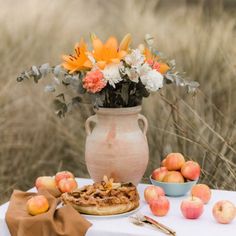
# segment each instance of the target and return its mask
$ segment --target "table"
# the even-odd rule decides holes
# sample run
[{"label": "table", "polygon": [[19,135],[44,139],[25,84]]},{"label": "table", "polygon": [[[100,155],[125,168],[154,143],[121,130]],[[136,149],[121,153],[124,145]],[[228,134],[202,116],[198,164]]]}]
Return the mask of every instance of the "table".
[{"label": "table", "polygon": [[[229,200],[235,204],[236,204],[236,192],[230,191],[212,190],[212,198],[208,204],[204,206],[204,213],[198,220],[188,220],[183,217],[180,210],[180,203],[186,196],[175,198],[168,197],[170,204],[170,210],[166,216],[162,217],[156,217],[152,215],[147,204],[144,200],[143,195],[144,189],[149,185],[143,184],[139,184],[138,189],[141,199],[139,212],[148,216],[150,216],[162,223],[165,224],[176,231],[178,236],[200,236],[220,236],[224,235],[229,236],[236,236],[236,219],[229,224],[225,225],[216,223],[212,215],[212,205],[219,200]],[[88,218],[88,220],[92,222],[93,226],[87,231],[86,236],[149,236],[166,235],[161,232],[148,228],[134,225],[130,223],[127,217],[115,217],[117,218],[95,219]],[[10,236],[5,220],[5,214],[9,203],[0,206],[0,236]],[[76,178],[79,186],[92,183],[92,180],[88,179]],[[31,189],[30,191],[35,191],[35,189]]]}]

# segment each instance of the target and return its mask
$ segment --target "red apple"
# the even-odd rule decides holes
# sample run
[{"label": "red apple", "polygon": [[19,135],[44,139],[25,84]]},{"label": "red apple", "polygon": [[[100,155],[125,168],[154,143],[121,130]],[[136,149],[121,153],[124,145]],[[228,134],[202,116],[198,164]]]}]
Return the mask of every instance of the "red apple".
[{"label": "red apple", "polygon": [[201,169],[198,163],[193,161],[189,161],[185,162],[181,169],[181,172],[184,177],[189,180],[196,180],[198,179],[200,175]]},{"label": "red apple", "polygon": [[165,167],[166,159],[163,159],[161,163],[161,166],[164,167]]},{"label": "red apple", "polygon": [[200,217],[202,215],[203,211],[204,204],[203,204],[202,200],[196,197],[190,197],[182,201],[181,206],[181,211],[184,217],[188,219],[196,219]]},{"label": "red apple", "polygon": [[63,193],[67,192],[71,192],[77,188],[78,186],[76,180],[73,178],[67,178],[60,180],[60,182],[58,184],[58,186],[61,192]]},{"label": "red apple", "polygon": [[27,209],[28,213],[34,216],[35,215],[41,214],[45,212],[49,209],[49,205],[48,201],[46,197],[42,195],[40,195],[32,197],[27,201],[26,206],[27,204]]},{"label": "red apple", "polygon": [[163,181],[163,179],[168,172],[167,168],[165,167],[161,167],[156,169],[152,172],[152,179],[162,182],[160,181]]},{"label": "red apple", "polygon": [[203,184],[198,184],[194,186],[193,186],[191,190],[191,194],[192,196],[200,198],[203,202],[205,204],[207,204],[209,201],[211,197],[211,191],[209,187],[207,185]]},{"label": "red apple", "polygon": [[184,179],[180,172],[176,171],[168,171],[168,172],[163,179],[163,182],[174,183],[184,183]]},{"label": "red apple", "polygon": [[61,194],[57,186],[54,178],[50,176],[41,176],[36,179],[35,185],[38,191],[40,189],[45,189],[54,196],[57,197],[61,195]]},{"label": "red apple", "polygon": [[165,159],[166,159],[164,164],[166,168],[170,171],[180,170],[183,165],[185,162],[184,156],[180,153],[171,153],[167,155]]},{"label": "red apple", "polygon": [[229,223],[235,218],[236,214],[236,209],[235,205],[231,202],[226,200],[222,200],[218,202],[214,205],[214,206],[212,211],[213,215],[217,222],[221,223],[222,224],[227,224]]},{"label": "red apple", "polygon": [[149,203],[154,200],[158,198],[160,196],[165,196],[165,192],[164,191],[161,187],[155,186],[149,186],[145,189],[144,193],[144,197],[147,203]]},{"label": "red apple", "polygon": [[68,171],[62,171],[57,173],[56,172],[55,179],[55,180],[57,184],[61,181],[59,180],[70,178],[74,178],[74,177],[73,173],[72,173]]},{"label": "red apple", "polygon": [[157,216],[165,216],[168,212],[170,207],[169,200],[164,196],[159,196],[158,198],[150,202],[149,206],[153,214]]}]

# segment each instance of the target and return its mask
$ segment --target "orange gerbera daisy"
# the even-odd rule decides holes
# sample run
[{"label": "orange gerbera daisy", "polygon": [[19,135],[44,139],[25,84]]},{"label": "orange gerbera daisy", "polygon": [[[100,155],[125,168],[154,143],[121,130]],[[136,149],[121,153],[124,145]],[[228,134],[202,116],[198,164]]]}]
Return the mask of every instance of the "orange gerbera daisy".
[{"label": "orange gerbera daisy", "polygon": [[124,43],[120,49],[118,47],[118,43],[116,38],[115,37],[111,37],[107,40],[105,44],[103,44],[101,40],[95,36],[95,37],[92,38],[93,47],[94,51],[93,52],[93,56],[95,59],[99,68],[102,69],[104,69],[106,65],[113,63],[119,63],[122,58],[127,54],[126,49],[127,51],[128,46],[123,47]]},{"label": "orange gerbera daisy", "polygon": [[69,70],[69,73],[72,73],[76,71],[82,70],[86,70],[91,68],[92,66],[92,64],[87,55],[87,46],[83,40],[82,38],[80,42],[80,43],[75,46],[75,54],[73,55],[63,55],[62,57],[64,61],[62,65],[65,69]]}]

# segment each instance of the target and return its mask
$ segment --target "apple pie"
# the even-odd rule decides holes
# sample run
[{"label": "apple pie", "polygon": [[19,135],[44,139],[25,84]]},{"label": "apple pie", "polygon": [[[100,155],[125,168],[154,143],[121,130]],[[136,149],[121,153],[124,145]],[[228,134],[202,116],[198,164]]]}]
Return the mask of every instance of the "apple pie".
[{"label": "apple pie", "polygon": [[75,209],[81,213],[93,215],[112,215],[119,214],[131,211],[139,206],[139,197],[137,189],[132,183],[114,183],[112,179],[108,180],[105,176],[103,181],[99,183],[95,183],[91,185],[87,185],[79,189],[72,191],[74,192],[66,193],[62,194],[62,200],[64,204],[71,204]]}]

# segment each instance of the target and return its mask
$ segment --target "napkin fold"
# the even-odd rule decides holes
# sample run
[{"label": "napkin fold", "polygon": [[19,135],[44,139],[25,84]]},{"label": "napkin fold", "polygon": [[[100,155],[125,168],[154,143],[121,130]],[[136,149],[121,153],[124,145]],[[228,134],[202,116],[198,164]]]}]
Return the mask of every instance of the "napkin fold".
[{"label": "napkin fold", "polygon": [[39,194],[35,193],[32,193],[15,190],[12,195],[10,200],[8,209],[6,215],[6,222],[8,226],[11,236],[84,236],[86,232],[91,225],[91,223],[81,216],[72,206],[68,205],[58,208],[57,206],[60,200],[54,197],[46,191],[40,191],[40,194],[44,195],[48,200],[50,206],[49,210],[45,213],[40,214],[35,216],[32,216],[28,213],[26,205],[28,199]]}]

